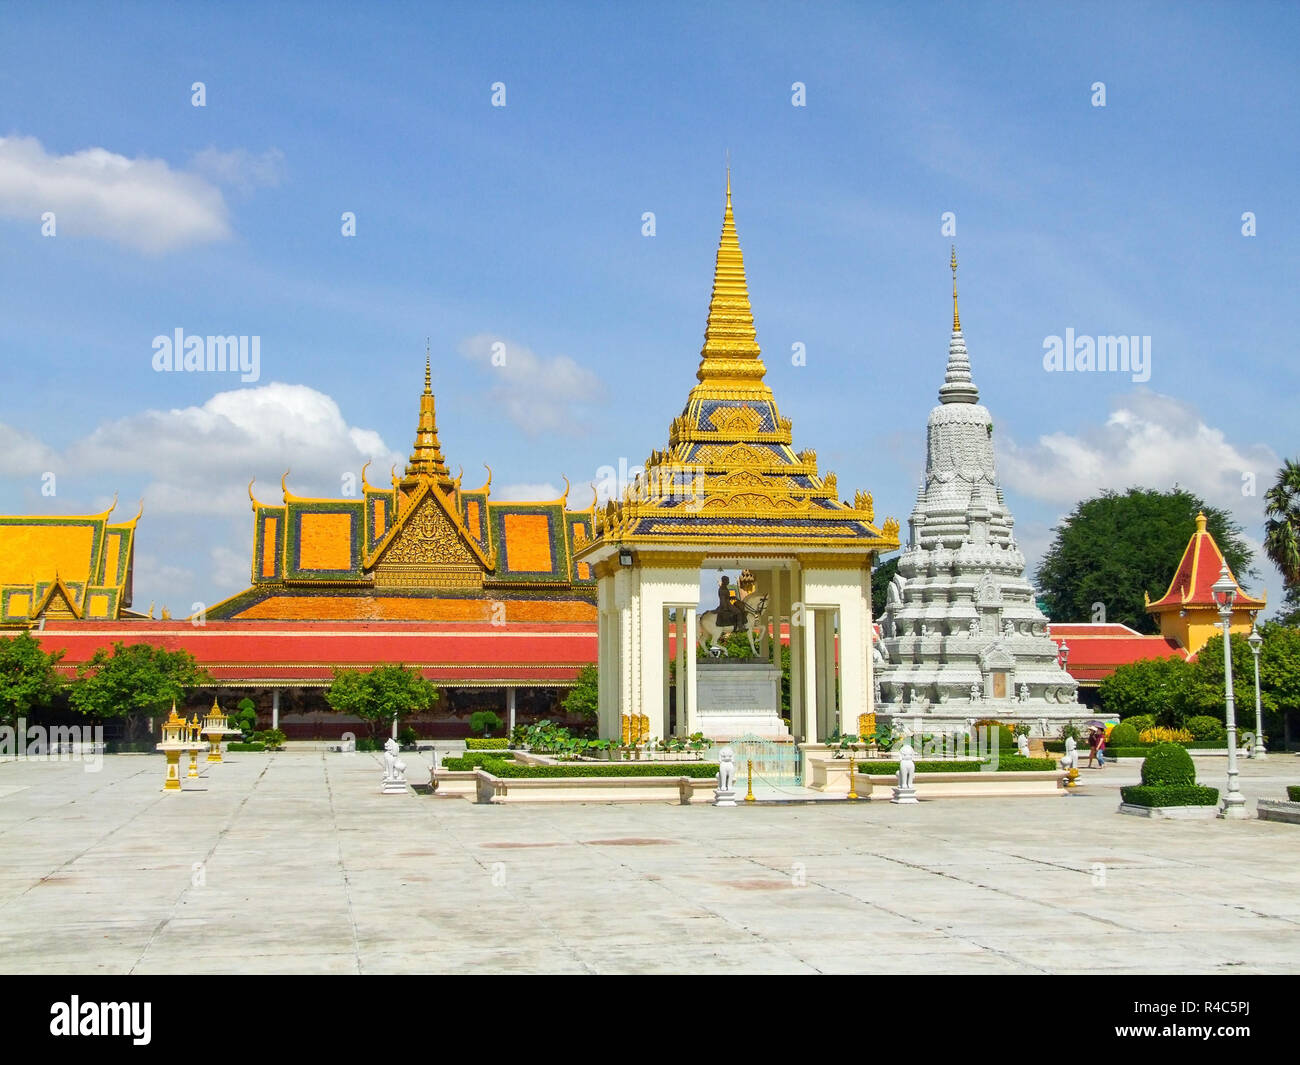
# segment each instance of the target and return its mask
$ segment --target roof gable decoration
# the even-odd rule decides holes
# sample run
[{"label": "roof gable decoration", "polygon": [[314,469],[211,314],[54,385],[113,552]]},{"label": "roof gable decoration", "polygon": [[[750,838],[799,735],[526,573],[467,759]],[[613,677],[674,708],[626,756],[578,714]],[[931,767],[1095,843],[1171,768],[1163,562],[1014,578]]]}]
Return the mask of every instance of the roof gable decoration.
[{"label": "roof gable decoration", "polygon": [[389,531],[364,561],[363,567],[372,573],[376,585],[449,586],[481,586],[485,573],[495,569],[495,558],[486,554],[461,521],[455,507],[430,481],[424,481],[400,512]]},{"label": "roof gable decoration", "polygon": [[82,619],[82,613],[77,597],[65,584],[60,575],[56,574],[54,579],[36,601],[29,616],[33,619],[44,617],[58,619],[63,618]]}]

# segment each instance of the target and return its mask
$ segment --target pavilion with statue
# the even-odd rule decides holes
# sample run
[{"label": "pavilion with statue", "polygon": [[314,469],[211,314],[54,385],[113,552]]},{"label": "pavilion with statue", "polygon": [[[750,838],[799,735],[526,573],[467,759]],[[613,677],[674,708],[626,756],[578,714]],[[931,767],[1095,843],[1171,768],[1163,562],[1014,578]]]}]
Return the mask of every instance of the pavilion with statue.
[{"label": "pavilion with statue", "polygon": [[[814,450],[793,451],[791,421],[781,416],[765,377],[734,220],[728,177],[724,218],[697,381],[680,416],[672,421],[666,449],[654,451],[624,496],[596,509],[593,538],[576,551],[576,560],[589,564],[597,583],[600,736],[618,738],[643,723],[648,738],[670,735],[670,689],[677,691],[674,733],[730,738],[743,733],[815,743],[834,732],[857,733],[861,716],[873,711],[871,569],[877,554],[898,548],[898,522],[892,518],[877,526],[870,493],[857,492],[852,503],[840,500],[834,473],[820,474]],[[701,573],[746,570],[754,589],[743,599],[759,636],[757,664],[698,657]],[[780,719],[781,634],[787,624],[790,635],[790,722],[788,731]],[[755,702],[758,691],[773,693]]]}]

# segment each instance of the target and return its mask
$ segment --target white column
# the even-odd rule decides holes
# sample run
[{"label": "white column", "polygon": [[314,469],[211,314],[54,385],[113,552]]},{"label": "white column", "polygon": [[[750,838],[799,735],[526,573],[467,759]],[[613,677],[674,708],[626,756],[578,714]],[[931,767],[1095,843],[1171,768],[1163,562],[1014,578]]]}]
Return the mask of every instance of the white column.
[{"label": "white column", "polygon": [[816,630],[817,642],[817,660],[816,667],[819,735],[828,736],[834,731],[836,724],[834,715],[836,711],[834,683],[835,655],[834,622],[835,614],[833,608],[824,607],[818,609]]},{"label": "white column", "polygon": [[661,633],[662,649],[662,655],[661,712],[663,724],[663,731],[660,736],[667,738],[670,719],[670,699],[669,666],[671,659],[671,649],[668,613],[668,607],[660,607],[660,615],[659,628]]},{"label": "white column", "polygon": [[695,650],[697,635],[697,606],[691,605],[685,608],[685,640],[687,651],[685,658],[685,676],[679,671],[679,687],[678,691],[679,707],[679,716],[683,715],[684,705],[685,733],[689,735],[699,730],[697,703],[697,660]]},{"label": "white column", "polygon": [[802,703],[804,714],[804,729],[807,742],[814,743],[819,742],[820,732],[818,723],[817,628],[817,612],[805,603],[803,609],[803,624],[800,639],[801,649]]},{"label": "white column", "polygon": [[672,632],[677,638],[677,736],[689,736],[690,732],[686,726],[686,611],[689,607],[679,606],[677,610],[677,619]]},{"label": "white column", "polygon": [[507,688],[506,697],[507,721],[507,735],[512,736],[516,725],[516,688],[512,686]]},{"label": "white column", "polygon": [[280,694],[279,687],[272,690],[272,729],[279,729]]},{"label": "white column", "polygon": [[862,589],[849,587],[840,605],[839,651],[840,729],[842,734],[856,734],[858,730],[858,719],[871,705],[869,697],[869,669],[863,669],[870,658],[870,626],[865,629],[862,623],[864,612],[869,619],[870,611],[869,598],[864,606]]},{"label": "white column", "polygon": [[864,675],[865,703],[867,713],[876,713],[874,664],[875,660],[875,640],[873,610],[871,596],[870,568],[865,573],[864,603],[865,647]]},{"label": "white column", "polygon": [[635,613],[641,630],[640,647],[639,706],[635,712],[648,716],[650,736],[663,738],[666,729],[664,694],[666,664],[664,650],[663,617],[664,605],[662,591],[653,581],[648,582],[643,580],[640,587],[639,608]]}]

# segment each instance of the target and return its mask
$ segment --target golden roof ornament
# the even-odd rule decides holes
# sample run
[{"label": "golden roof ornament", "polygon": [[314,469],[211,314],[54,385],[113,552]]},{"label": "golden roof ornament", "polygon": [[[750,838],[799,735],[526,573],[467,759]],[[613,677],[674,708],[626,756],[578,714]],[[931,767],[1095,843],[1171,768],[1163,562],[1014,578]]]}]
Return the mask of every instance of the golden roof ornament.
[{"label": "golden roof ornament", "polygon": [[697,378],[703,384],[759,387],[766,391],[763,381],[765,368],[761,360],[747,287],[743,258],[734,221],[731,196],[730,174],[728,169],[723,226],[715,261],[715,276]]}]

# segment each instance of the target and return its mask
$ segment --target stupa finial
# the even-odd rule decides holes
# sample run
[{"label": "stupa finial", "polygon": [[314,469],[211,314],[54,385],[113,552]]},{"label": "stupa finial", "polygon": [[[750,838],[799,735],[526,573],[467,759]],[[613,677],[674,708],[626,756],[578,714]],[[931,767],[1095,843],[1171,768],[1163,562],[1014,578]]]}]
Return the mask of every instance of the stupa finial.
[{"label": "stupa finial", "polygon": [[954,243],[951,250],[950,267],[953,273],[953,327],[944,382],[939,389],[940,403],[977,403],[979,399],[978,389],[973,382],[969,358],[961,331],[958,309],[956,276],[957,260]]},{"label": "stupa finial", "polygon": [[952,247],[950,264],[953,276],[953,332],[960,332],[961,330],[958,306],[957,281],[957,258],[954,244]]}]

